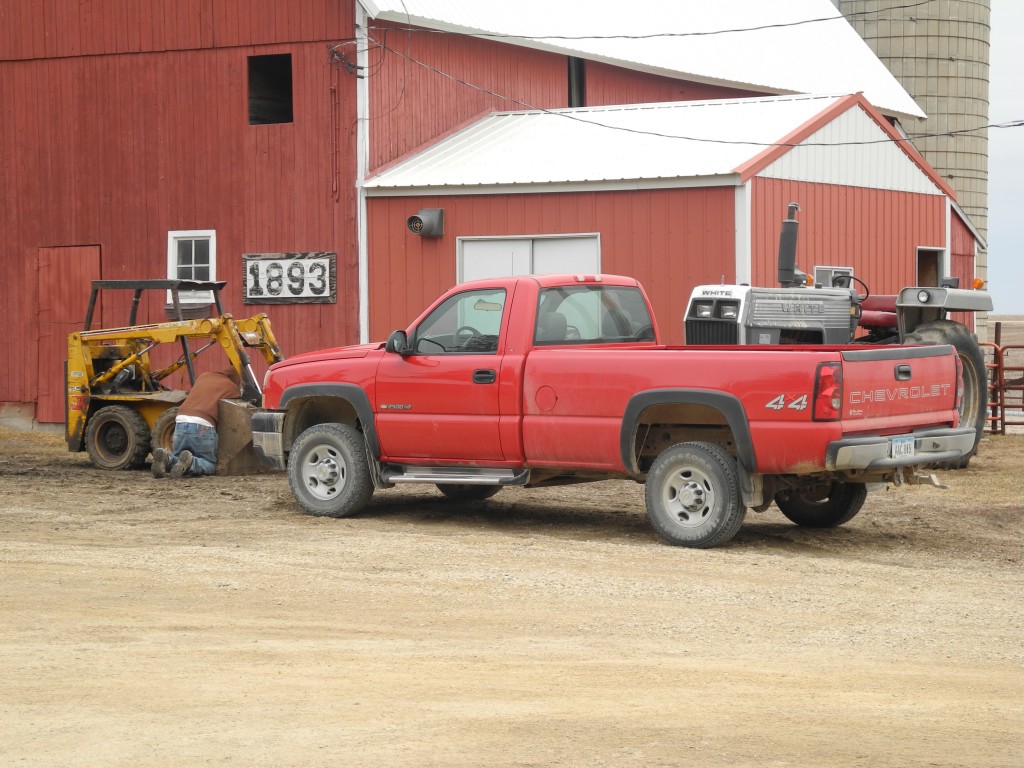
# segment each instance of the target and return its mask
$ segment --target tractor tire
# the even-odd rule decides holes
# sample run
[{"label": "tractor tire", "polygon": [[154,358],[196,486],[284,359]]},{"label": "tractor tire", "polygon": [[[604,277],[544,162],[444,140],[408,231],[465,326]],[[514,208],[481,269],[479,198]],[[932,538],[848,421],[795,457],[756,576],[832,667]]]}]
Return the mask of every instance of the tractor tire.
[{"label": "tractor tire", "polygon": [[289,454],[287,467],[289,482],[293,495],[304,510],[312,515],[341,518],[358,513],[369,502],[374,490],[362,434],[351,426],[333,423],[314,425],[299,435]]},{"label": "tractor tire", "polygon": [[827,485],[823,485],[816,491],[805,489],[780,491],[775,498],[775,502],[786,518],[800,526],[816,528],[830,528],[839,526],[851,520],[861,510],[867,495],[867,489],[864,483],[846,483],[834,482]]},{"label": "tractor tire", "polygon": [[85,443],[87,452],[94,465],[101,469],[114,470],[123,470],[136,468],[143,465],[150,450],[150,431],[142,415],[127,406],[114,405],[101,408],[89,417],[85,432]]},{"label": "tractor tire", "polygon": [[175,427],[175,419],[179,408],[175,406],[167,409],[158,416],[151,430],[150,443],[150,453],[154,452],[157,448],[163,448],[169,452],[172,450]]},{"label": "tractor tire", "polygon": [[704,442],[689,442],[674,445],[662,452],[654,462],[646,480],[645,499],[648,518],[654,528],[668,544],[693,548],[710,548],[727,542],[738,532],[746,515],[741,496],[736,461],[718,445]]},{"label": "tractor tire", "polygon": [[988,395],[987,374],[984,357],[976,337],[962,324],[947,320],[939,320],[922,324],[905,336],[904,344],[948,344],[954,347],[963,365],[964,393],[961,408],[961,426],[974,426],[976,434],[972,450],[961,459],[935,464],[936,469],[965,469],[977,451],[979,443],[985,431],[987,420]]},{"label": "tractor tire", "polygon": [[492,497],[498,493],[503,486],[493,485],[453,484],[438,484],[437,487],[439,491],[451,500],[460,501],[482,501]]}]

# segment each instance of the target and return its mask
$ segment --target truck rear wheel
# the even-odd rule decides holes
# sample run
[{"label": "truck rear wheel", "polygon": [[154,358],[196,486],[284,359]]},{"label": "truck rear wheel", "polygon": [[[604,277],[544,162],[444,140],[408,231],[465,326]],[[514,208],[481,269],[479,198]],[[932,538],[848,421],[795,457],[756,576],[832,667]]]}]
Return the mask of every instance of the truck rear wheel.
[{"label": "truck rear wheel", "polygon": [[779,492],[775,498],[775,502],[785,516],[791,521],[801,526],[817,528],[828,528],[840,526],[855,517],[862,507],[867,495],[867,489],[864,483],[847,483],[833,482],[814,489],[792,489]]},{"label": "truck rear wheel", "polygon": [[89,418],[85,433],[86,450],[95,466],[109,470],[122,470],[136,468],[144,463],[150,449],[150,432],[144,418],[137,412],[126,406],[114,405],[100,408]]},{"label": "truck rear wheel", "polygon": [[679,443],[663,451],[654,462],[647,478],[645,493],[647,515],[656,531],[670,544],[695,548],[709,548],[725,543],[737,533],[745,517],[746,509],[742,504],[735,459],[717,445],[704,442]]},{"label": "truck rear wheel", "polygon": [[459,484],[437,484],[437,487],[440,492],[450,499],[460,501],[480,501],[485,500],[494,496],[501,490],[502,486],[494,485]]},{"label": "truck rear wheel", "polygon": [[939,469],[957,469],[967,467],[972,456],[976,454],[979,443],[985,431],[988,400],[987,373],[983,354],[975,335],[961,324],[946,319],[922,324],[905,336],[904,344],[948,344],[954,347],[963,365],[964,393],[961,409],[961,426],[974,426],[976,433],[973,447],[970,453],[960,459],[938,464]]},{"label": "truck rear wheel", "polygon": [[369,470],[363,437],[356,429],[347,425],[331,423],[315,425],[304,431],[294,443],[288,459],[288,479],[293,495],[304,510],[316,516],[344,517],[357,513],[369,502],[374,490]]}]

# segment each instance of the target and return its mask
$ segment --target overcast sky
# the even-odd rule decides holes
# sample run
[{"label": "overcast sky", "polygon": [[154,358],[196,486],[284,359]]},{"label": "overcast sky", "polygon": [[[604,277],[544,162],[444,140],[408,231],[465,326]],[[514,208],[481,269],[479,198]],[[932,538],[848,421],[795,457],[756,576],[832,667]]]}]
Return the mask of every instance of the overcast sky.
[{"label": "overcast sky", "polygon": [[[997,313],[1024,315],[1024,127],[989,130],[989,157],[988,280]],[[1024,3],[1019,0],[991,0],[990,123],[1024,119]]]}]

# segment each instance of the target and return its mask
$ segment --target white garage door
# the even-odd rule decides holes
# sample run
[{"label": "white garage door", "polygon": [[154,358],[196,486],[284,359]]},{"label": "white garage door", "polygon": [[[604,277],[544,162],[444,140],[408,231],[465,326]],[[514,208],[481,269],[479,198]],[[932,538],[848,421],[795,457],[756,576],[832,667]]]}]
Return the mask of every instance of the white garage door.
[{"label": "white garage door", "polygon": [[519,275],[567,273],[578,274],[595,274],[600,272],[600,253],[599,238],[597,234],[525,238],[459,238],[457,272],[459,282],[496,277]]}]

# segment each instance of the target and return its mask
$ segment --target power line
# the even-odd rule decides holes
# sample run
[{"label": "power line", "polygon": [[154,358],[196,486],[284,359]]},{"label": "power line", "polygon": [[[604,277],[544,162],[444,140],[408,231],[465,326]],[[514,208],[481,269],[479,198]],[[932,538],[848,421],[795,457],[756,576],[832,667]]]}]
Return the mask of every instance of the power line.
[{"label": "power line", "polygon": [[[607,124],[597,120],[590,120],[570,111],[550,109],[539,107],[470,82],[374,40],[383,49],[446,79],[498,99],[515,104],[527,110],[560,117],[595,126],[627,133],[713,144],[767,147],[786,147],[807,146],[830,147],[870,145],[897,142],[911,142],[915,139],[962,135],[976,132],[990,128],[1010,128],[1024,126],[1024,119],[986,125],[975,128],[944,132],[914,134],[907,137],[829,143],[825,142],[762,142],[746,140],[731,140],[663,133]],[[791,100],[808,100],[825,98],[820,96],[791,96]]]},{"label": "power line", "polygon": [[[714,30],[685,32],[660,32],[640,34],[582,35],[517,34],[482,32],[464,32],[417,27],[397,27],[401,31],[441,35],[457,35],[493,39],[548,40],[576,41],[585,40],[643,40],[659,38],[678,38],[712,36],[725,34],[749,32],[791,27],[824,22],[832,22],[857,17],[869,16],[880,12],[880,10],[852,12],[848,16],[840,15],[753,26]],[[915,8],[935,1],[933,0],[919,0],[918,2],[886,8],[886,12]],[[892,19],[878,18],[877,21],[907,20],[916,21],[915,16],[904,19]],[[406,10],[407,24],[409,17]]]}]

